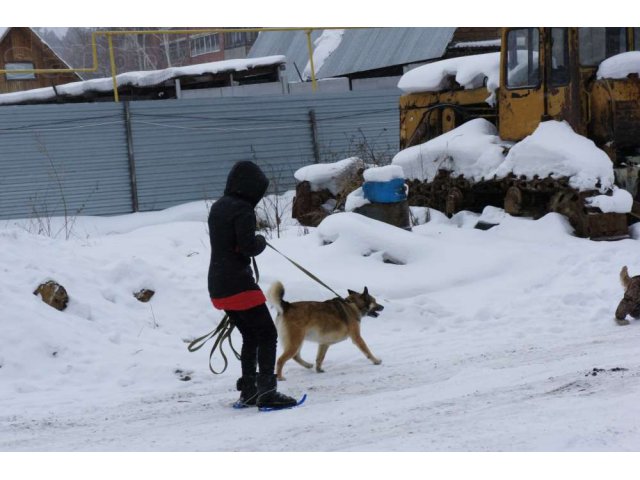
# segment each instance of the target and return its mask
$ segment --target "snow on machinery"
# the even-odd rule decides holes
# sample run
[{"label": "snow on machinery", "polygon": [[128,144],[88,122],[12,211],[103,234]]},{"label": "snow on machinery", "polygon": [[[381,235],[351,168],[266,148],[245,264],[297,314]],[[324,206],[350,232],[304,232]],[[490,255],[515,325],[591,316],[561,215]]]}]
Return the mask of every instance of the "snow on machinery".
[{"label": "snow on machinery", "polygon": [[[429,157],[429,150],[436,153],[430,160],[431,175],[409,174],[409,204],[429,206],[451,215],[461,210],[481,211],[487,205],[502,207],[510,214],[538,217],[552,211],[567,215],[578,236],[593,238],[618,238],[628,235],[628,222],[640,217],[638,166],[640,162],[640,45],[640,28],[503,28],[500,53],[455,58],[429,64],[408,72],[400,80],[399,87],[405,91],[400,100],[400,152],[393,161],[407,170],[412,149],[423,148],[417,155]],[[469,143],[462,153],[480,149],[475,159],[456,157],[456,144]],[[475,119],[475,126],[466,131],[459,126]],[[617,191],[616,185],[629,192],[634,202]],[[603,171],[602,151],[611,160]],[[476,134],[475,143],[462,136]],[[502,152],[504,162],[498,159],[497,148]],[[435,140],[440,140],[440,148],[433,148]],[[552,151],[555,142],[559,151]],[[563,165],[554,166],[556,159]]]}]

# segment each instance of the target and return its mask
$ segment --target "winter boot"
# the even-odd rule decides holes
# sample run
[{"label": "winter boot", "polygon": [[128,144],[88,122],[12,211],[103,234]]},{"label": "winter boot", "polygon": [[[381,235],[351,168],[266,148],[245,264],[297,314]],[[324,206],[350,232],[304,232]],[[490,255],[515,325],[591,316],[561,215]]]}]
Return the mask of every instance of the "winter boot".
[{"label": "winter boot", "polygon": [[249,406],[255,406],[256,404],[257,395],[256,376],[254,375],[245,375],[238,379],[236,384],[237,390],[241,392],[240,397],[237,403],[242,405]]},{"label": "winter boot", "polygon": [[295,406],[297,404],[297,400],[281,393],[277,392],[277,382],[275,374],[258,374],[257,381],[257,398],[256,405],[259,407],[276,408],[287,408]]}]

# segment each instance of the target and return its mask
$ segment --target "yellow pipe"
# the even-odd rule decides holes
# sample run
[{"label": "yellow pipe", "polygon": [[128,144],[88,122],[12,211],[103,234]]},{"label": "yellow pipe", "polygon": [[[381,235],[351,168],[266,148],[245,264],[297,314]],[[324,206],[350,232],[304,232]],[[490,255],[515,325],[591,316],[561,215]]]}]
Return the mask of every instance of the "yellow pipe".
[{"label": "yellow pipe", "polygon": [[313,50],[312,46],[311,37],[312,30],[309,29],[305,31],[307,38],[307,43],[309,55],[310,67],[311,71],[312,89],[313,92],[316,92],[317,86],[314,63],[313,58]]},{"label": "yellow pipe", "polygon": [[353,29],[368,28],[366,27],[284,27],[280,28],[276,27],[268,27],[264,28],[230,28],[183,30],[138,30],[116,31],[94,31],[91,35],[93,63],[93,68],[51,69],[28,69],[12,70],[0,69],[0,74],[7,73],[32,73],[36,74],[53,73],[71,73],[84,72],[86,73],[95,72],[99,69],[97,50],[97,43],[96,39],[97,35],[107,36],[109,47],[109,51],[112,75],[114,87],[114,98],[117,103],[119,99],[117,88],[116,71],[112,40],[112,35],[132,35],[155,34],[185,34],[189,35],[204,33],[260,32],[285,31],[306,31],[311,70],[312,84],[312,91],[316,91],[317,85],[313,60],[313,51],[311,41],[311,34],[312,30]]},{"label": "yellow pipe", "polygon": [[112,37],[111,35],[107,35],[109,51],[111,69],[113,86],[114,96],[114,101],[119,103],[118,84],[117,86],[116,71],[115,58],[113,48]]},{"label": "yellow pipe", "polygon": [[185,29],[165,30],[138,30],[116,31],[104,31],[94,32],[98,35],[124,35],[163,34],[189,34],[212,33],[254,32],[292,31],[322,30],[345,29],[361,29],[370,27],[266,27],[262,28],[226,28],[204,29],[197,29],[189,30]]}]

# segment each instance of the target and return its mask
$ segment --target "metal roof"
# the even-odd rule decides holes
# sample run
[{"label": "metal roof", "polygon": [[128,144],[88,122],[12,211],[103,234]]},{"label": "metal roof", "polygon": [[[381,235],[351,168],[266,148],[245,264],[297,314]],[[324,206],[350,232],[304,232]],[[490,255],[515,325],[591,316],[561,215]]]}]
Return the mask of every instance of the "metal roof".
[{"label": "metal roof", "polygon": [[[301,76],[309,59],[307,45],[307,41],[305,33],[301,31],[284,31],[282,32],[260,32],[248,55],[249,58],[261,57],[270,55],[263,55],[263,52],[272,51],[279,51],[279,55],[285,55],[287,62],[286,74],[289,81],[300,81],[296,68],[296,66]],[[321,35],[322,30],[316,30],[310,34],[313,42]]]},{"label": "metal roof", "polygon": [[[347,29],[344,33],[341,43],[316,71],[317,78],[329,78],[359,72],[435,59],[442,57],[455,32],[456,27],[432,27],[430,28],[379,28]],[[303,31],[288,31],[284,32],[261,32],[258,37],[248,56],[252,57],[274,55],[285,55],[287,59],[287,76],[289,81],[300,81],[295,66],[302,72],[309,60],[306,37]],[[312,31],[313,42],[321,35],[322,30]]]}]

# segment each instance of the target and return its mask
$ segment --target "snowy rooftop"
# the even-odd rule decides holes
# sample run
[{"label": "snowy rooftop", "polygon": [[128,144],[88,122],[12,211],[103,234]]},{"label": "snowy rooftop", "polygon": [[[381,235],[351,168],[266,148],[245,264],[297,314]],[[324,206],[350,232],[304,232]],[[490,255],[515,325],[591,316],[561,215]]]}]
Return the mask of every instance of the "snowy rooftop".
[{"label": "snowy rooftop", "polygon": [[[140,87],[146,87],[160,84],[166,81],[182,77],[246,70],[257,67],[283,64],[286,60],[284,56],[271,56],[259,58],[227,60],[180,67],[175,67],[159,70],[126,72],[116,76],[118,87],[129,85]],[[78,96],[88,92],[105,92],[113,89],[113,81],[111,77],[95,79],[58,85],[54,88],[48,87],[4,94],[0,94],[0,105],[14,104],[29,101],[46,100],[60,96]]]},{"label": "snowy rooftop", "polygon": [[450,46],[449,48],[453,49],[474,48],[501,47],[501,39],[495,39],[493,40],[470,41],[462,42],[457,42]]}]

